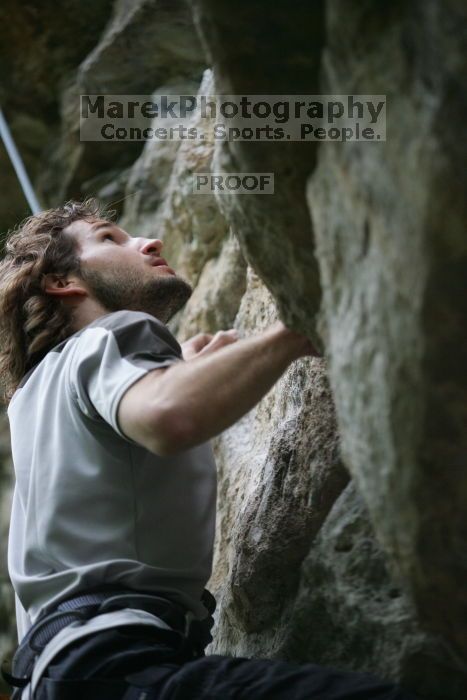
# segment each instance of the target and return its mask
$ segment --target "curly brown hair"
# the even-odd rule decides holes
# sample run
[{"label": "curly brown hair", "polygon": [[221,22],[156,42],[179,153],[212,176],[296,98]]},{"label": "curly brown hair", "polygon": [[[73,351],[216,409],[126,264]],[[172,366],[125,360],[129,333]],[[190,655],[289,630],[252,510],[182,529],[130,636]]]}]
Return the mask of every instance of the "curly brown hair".
[{"label": "curly brown hair", "polygon": [[72,238],[63,234],[64,229],[76,220],[97,218],[111,221],[115,213],[105,208],[96,198],[89,198],[82,202],[70,201],[60,207],[44,211],[37,215],[28,217],[6,236],[4,244],[4,256],[0,263],[0,403],[8,404],[24,374],[35,365],[55,346],[72,333],[71,310],[61,303],[56,297],[45,292],[42,285],[43,276],[50,272],[62,276],[72,273],[81,275],[81,268],[77,245]]}]

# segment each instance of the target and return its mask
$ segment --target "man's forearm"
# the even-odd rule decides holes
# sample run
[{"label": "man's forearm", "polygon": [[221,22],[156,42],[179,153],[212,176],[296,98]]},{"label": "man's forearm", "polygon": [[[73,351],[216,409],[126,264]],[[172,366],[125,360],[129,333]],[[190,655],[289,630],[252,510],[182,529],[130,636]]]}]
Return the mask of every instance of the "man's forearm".
[{"label": "man's forearm", "polygon": [[256,405],[263,396],[267,393],[293,360],[305,354],[303,337],[279,327],[275,324],[262,333],[236,342],[207,355],[194,358],[188,362],[177,363],[169,368],[160,379],[158,386],[158,400],[170,409],[170,414],[180,427],[177,449],[187,449],[208,440],[232,425]]}]

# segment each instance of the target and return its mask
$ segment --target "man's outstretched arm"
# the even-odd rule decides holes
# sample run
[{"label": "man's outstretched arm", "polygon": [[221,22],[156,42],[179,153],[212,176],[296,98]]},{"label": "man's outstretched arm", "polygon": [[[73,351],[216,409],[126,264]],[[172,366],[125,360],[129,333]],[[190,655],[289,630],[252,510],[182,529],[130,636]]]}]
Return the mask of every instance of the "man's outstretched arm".
[{"label": "man's outstretched arm", "polygon": [[259,334],[230,343],[214,352],[201,353],[186,362],[178,362],[168,368],[154,370],[130,387],[121,400],[118,411],[118,420],[123,433],[153,452],[163,456],[172,455],[207,441],[232,425],[256,405],[272,387],[292,361],[304,356],[316,354],[310,341],[303,336],[287,329],[281,321]]}]

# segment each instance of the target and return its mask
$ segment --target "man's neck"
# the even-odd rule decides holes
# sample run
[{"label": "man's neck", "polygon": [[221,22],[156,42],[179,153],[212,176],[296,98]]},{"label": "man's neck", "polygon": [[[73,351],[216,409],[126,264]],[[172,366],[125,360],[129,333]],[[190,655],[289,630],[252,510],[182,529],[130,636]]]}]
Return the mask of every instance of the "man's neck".
[{"label": "man's neck", "polygon": [[73,309],[72,313],[73,323],[72,321],[73,332],[77,332],[98,318],[111,312],[110,311],[91,298],[88,297]]}]

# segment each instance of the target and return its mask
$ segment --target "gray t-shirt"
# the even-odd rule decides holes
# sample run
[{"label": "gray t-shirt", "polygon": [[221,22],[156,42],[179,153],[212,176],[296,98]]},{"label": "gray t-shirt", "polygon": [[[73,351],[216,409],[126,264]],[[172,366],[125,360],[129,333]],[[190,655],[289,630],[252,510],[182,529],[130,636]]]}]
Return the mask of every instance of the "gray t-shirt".
[{"label": "gray t-shirt", "polygon": [[124,435],[117,422],[118,403],[127,389],[151,370],[183,361],[180,345],[164,324],[145,312],[122,310],[102,316],[52,349],[23,379],[8,407],[16,481],[11,518],[8,558],[9,572],[16,594],[18,634],[20,640],[42,610],[75,593],[110,582],[145,592],[163,592],[183,604],[199,618],[207,616],[200,597],[211,572],[216,509],[216,469],[210,442],[169,457],[157,456]]}]

